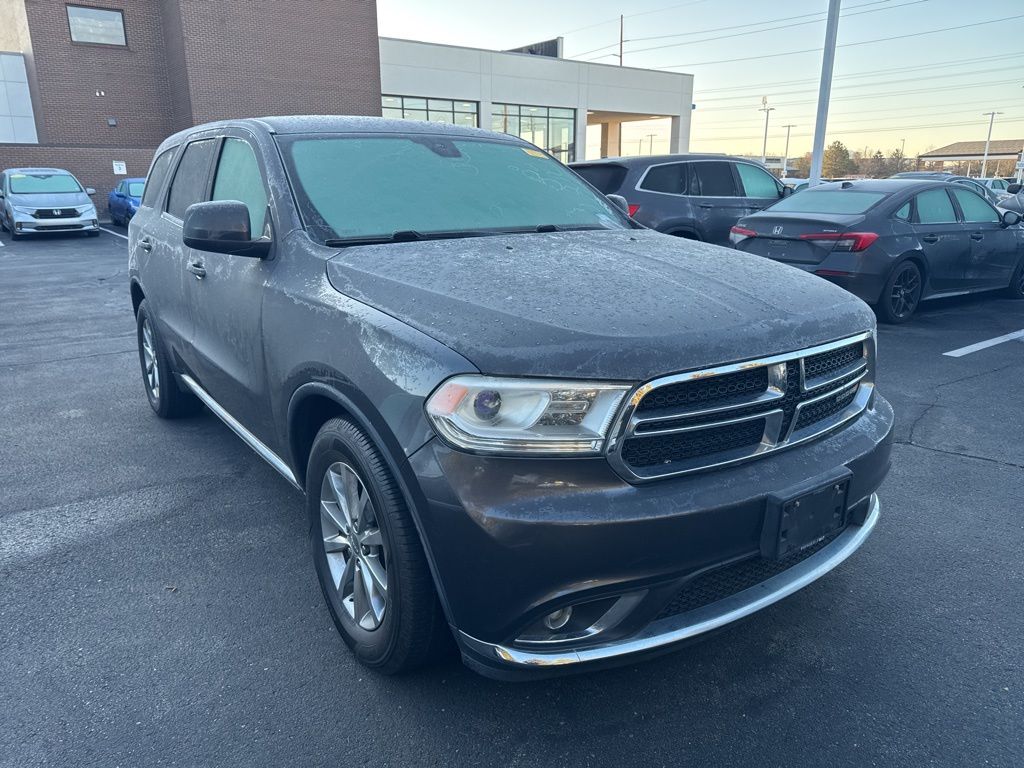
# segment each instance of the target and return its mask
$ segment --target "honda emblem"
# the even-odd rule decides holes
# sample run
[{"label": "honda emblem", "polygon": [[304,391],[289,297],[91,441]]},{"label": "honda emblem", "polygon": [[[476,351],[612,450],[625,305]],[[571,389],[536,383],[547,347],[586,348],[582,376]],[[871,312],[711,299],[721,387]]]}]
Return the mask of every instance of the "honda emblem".
[{"label": "honda emblem", "polygon": [[773,227],[772,234],[775,235],[781,235],[783,231],[783,226],[779,225]]}]

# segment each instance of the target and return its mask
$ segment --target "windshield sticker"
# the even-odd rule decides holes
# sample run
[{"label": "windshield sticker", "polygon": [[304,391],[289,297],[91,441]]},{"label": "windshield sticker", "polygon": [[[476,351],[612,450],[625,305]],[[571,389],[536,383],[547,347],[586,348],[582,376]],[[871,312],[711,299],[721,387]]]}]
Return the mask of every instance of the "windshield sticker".
[{"label": "windshield sticker", "polygon": [[533,157],[544,158],[545,156],[543,152],[534,149],[528,148],[522,148],[522,151],[529,155]]}]

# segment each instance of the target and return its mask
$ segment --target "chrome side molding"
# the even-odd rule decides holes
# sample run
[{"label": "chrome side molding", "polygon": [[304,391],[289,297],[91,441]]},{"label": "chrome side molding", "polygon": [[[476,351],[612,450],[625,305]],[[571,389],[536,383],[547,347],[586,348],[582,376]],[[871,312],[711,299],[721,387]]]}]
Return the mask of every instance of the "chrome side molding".
[{"label": "chrome side molding", "polygon": [[253,450],[284,477],[292,485],[299,490],[303,490],[287,463],[248,430],[215,400],[190,376],[186,374],[178,374],[180,379],[212,412]]}]

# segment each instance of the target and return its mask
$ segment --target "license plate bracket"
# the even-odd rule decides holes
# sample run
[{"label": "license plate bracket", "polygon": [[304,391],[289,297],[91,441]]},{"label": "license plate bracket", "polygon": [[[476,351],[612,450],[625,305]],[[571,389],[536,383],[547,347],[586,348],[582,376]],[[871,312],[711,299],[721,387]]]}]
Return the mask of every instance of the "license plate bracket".
[{"label": "license plate bracket", "polygon": [[821,478],[782,494],[770,496],[767,502],[761,540],[762,556],[778,560],[812,545],[846,526],[849,484],[852,473],[844,468],[843,472],[827,480]]}]

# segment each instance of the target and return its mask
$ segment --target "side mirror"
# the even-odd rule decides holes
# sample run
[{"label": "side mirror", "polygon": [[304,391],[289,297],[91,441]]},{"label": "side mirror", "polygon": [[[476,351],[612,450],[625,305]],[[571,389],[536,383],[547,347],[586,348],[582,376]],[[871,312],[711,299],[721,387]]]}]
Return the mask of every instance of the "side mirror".
[{"label": "side mirror", "polygon": [[85,191],[87,195],[91,196],[96,194],[96,192],[95,188],[90,187],[86,187]]},{"label": "side mirror", "polygon": [[186,210],[183,221],[182,238],[185,245],[198,250],[263,259],[269,254],[271,242],[268,238],[252,239],[249,212],[246,204],[238,201],[210,201],[193,204]]},{"label": "side mirror", "polygon": [[1020,193],[1022,189],[1022,185],[1018,183],[1008,185],[1006,192],[1012,195],[1015,195]]},{"label": "side mirror", "polygon": [[626,199],[620,195],[612,194],[605,195],[608,200],[624,214],[628,216],[629,214],[629,205]]},{"label": "side mirror", "polygon": [[786,198],[792,195],[794,192],[793,188],[788,186],[784,186],[781,194],[781,198]]},{"label": "side mirror", "polygon": [[1001,216],[1001,223],[1004,228],[1018,224],[1023,220],[1021,214],[1010,210],[1005,210]]}]

